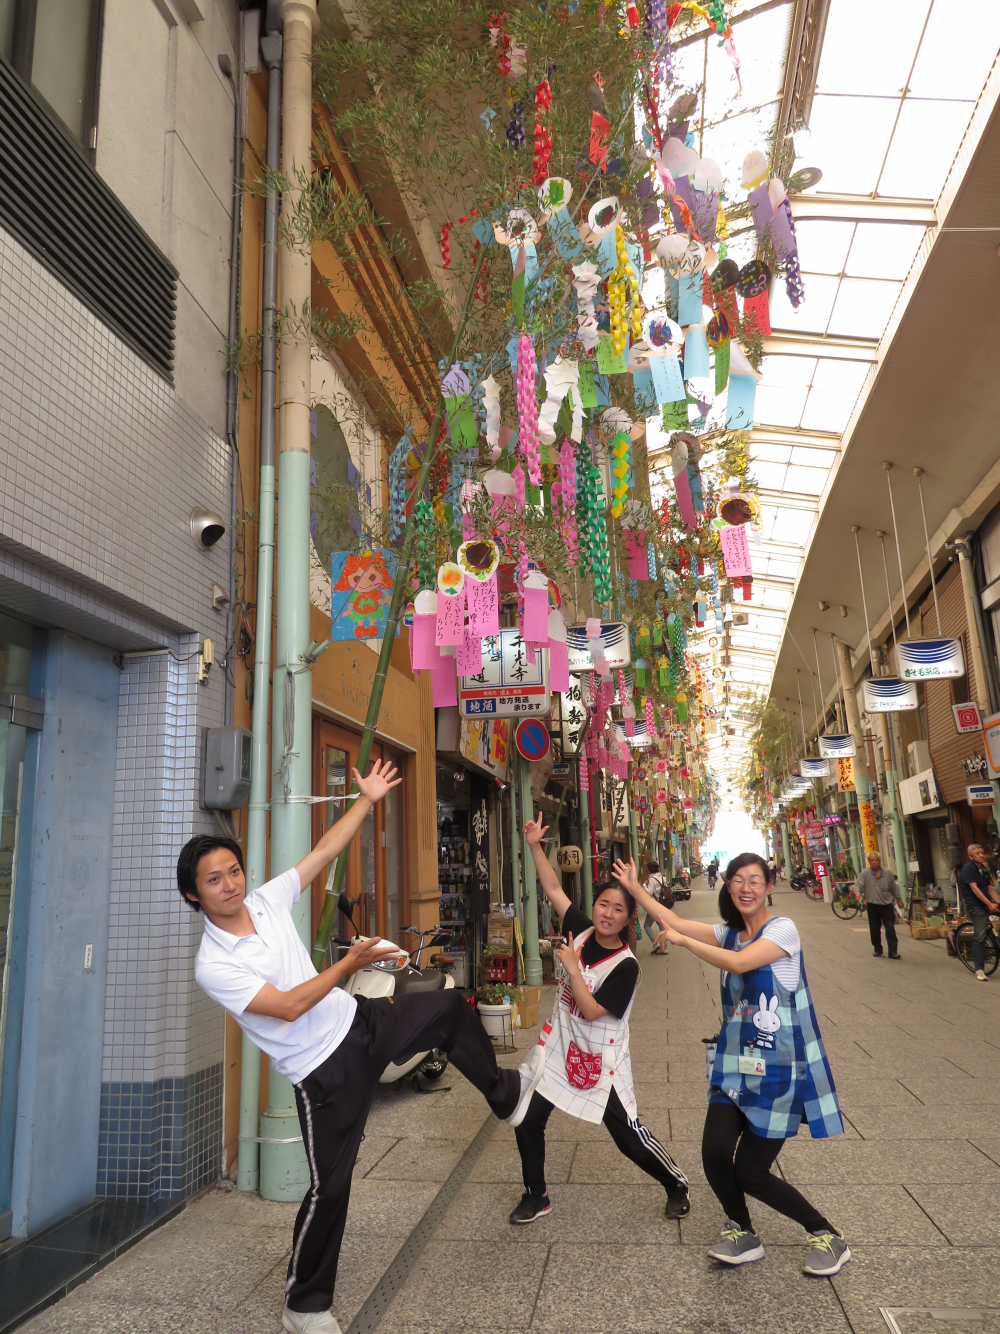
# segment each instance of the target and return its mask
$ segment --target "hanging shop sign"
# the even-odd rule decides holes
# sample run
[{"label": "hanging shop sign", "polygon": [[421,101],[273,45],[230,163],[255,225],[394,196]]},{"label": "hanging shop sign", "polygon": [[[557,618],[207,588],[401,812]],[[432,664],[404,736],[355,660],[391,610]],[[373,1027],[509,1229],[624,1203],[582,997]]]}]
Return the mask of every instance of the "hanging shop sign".
[{"label": "hanging shop sign", "polygon": [[482,669],[477,675],[461,677],[459,683],[459,707],[461,716],[520,717],[527,714],[548,715],[550,707],[547,650],[531,650],[515,627],[483,639]]},{"label": "hanging shop sign", "polygon": [[855,791],[854,761],[852,757],[836,759],[838,784],[838,790],[842,792]]},{"label": "hanging shop sign", "polygon": [[829,734],[819,737],[819,747],[821,757],[835,758],[852,757],[856,755],[856,744],[854,736],[849,734],[833,735]]},{"label": "hanging shop sign", "polygon": [[554,698],[556,705],[557,734],[563,760],[570,760],[578,756],[580,749],[580,741],[587,723],[589,712],[584,696],[581,678],[577,675],[570,675],[569,681],[570,687],[568,691],[555,694]]},{"label": "hanging shop sign", "polygon": [[514,736],[515,746],[520,756],[531,763],[545,758],[550,748],[550,739],[547,723],[538,719],[525,719],[517,725]]},{"label": "hanging shop sign", "polygon": [[967,778],[975,778],[979,775],[986,775],[988,767],[986,758],[981,752],[959,760],[960,769]]},{"label": "hanging shop sign", "polygon": [[957,733],[966,733],[977,732],[982,728],[983,724],[978,707],[975,703],[965,703],[961,704],[953,704],[952,709]]},{"label": "hanging shop sign", "polygon": [[867,713],[916,710],[919,706],[914,682],[893,677],[880,677],[864,680],[864,706]]},{"label": "hanging shop sign", "polygon": [[569,777],[571,766],[568,761],[561,761],[553,764],[549,777],[554,780],[564,780]]},{"label": "hanging shop sign", "polygon": [[898,784],[902,814],[909,815],[937,809],[941,803],[933,769],[928,769],[908,779],[901,779]]},{"label": "hanging shop sign", "polygon": [[835,813],[833,814],[823,816],[823,825],[835,825],[842,822],[841,814]]},{"label": "hanging shop sign", "polygon": [[995,801],[995,793],[992,783],[983,783],[966,786],[966,798],[969,805],[992,805]]},{"label": "hanging shop sign", "polygon": [[898,668],[901,677],[905,680],[951,678],[965,675],[965,666],[961,643],[958,639],[944,638],[906,640],[897,644],[896,653]]},{"label": "hanging shop sign", "polygon": [[594,648],[602,656],[608,669],[616,669],[628,666],[631,662],[628,626],[618,622],[600,623],[600,636],[588,640],[586,624],[567,627],[568,665],[570,672],[582,672],[595,670]]},{"label": "hanging shop sign", "polygon": [[562,845],[557,852],[557,863],[560,870],[567,872],[575,872],[581,870],[583,863],[583,854],[581,848],[575,845]]},{"label": "hanging shop sign", "polygon": [[858,801],[859,813],[865,854],[878,853],[877,829],[874,811],[872,803],[867,801]]},{"label": "hanging shop sign", "polygon": [[993,778],[1000,777],[1000,712],[986,716],[983,720],[983,738],[988,766],[988,777]]},{"label": "hanging shop sign", "polygon": [[511,724],[505,719],[475,718],[462,718],[459,733],[459,752],[464,759],[483,768],[501,780],[505,777],[510,743]]},{"label": "hanging shop sign", "polygon": [[828,776],[830,772],[829,762],[826,758],[802,757],[800,761],[800,771],[803,777],[811,778]]}]

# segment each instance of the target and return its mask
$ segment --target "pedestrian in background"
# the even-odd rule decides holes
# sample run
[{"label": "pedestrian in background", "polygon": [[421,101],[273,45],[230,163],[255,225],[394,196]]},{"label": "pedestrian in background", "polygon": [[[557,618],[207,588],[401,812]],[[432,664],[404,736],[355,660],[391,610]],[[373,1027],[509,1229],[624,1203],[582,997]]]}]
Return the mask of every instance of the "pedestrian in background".
[{"label": "pedestrian in background", "polygon": [[988,980],[984,970],[985,956],[985,937],[989,922],[990,912],[1000,910],[1000,901],[997,897],[994,878],[988,867],[986,853],[981,845],[971,844],[967,849],[970,860],[962,867],[959,878],[965,908],[974,928],[973,953],[976,979],[984,982]]},{"label": "pedestrian in background", "polygon": [[[652,860],[647,863],[645,886],[646,890],[656,901],[669,908],[674,908],[674,899],[667,879],[660,871],[658,863]],[[660,939],[661,929],[657,921],[647,912],[644,924],[644,928],[653,943],[652,954],[666,956],[666,938]]]},{"label": "pedestrian in background", "polygon": [[889,959],[901,959],[898,949],[898,940],[895,928],[895,913],[894,904],[901,901],[896,879],[888,869],[882,867],[880,854],[875,850],[867,856],[868,865],[857,878],[855,887],[865,898],[874,957],[883,957],[882,930],[884,925]]}]

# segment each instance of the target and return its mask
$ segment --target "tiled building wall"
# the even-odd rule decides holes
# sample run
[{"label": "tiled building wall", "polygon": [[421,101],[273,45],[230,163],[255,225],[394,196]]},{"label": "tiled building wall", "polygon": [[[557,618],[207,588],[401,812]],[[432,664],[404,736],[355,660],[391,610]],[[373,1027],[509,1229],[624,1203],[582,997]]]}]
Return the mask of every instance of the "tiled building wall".
[{"label": "tiled building wall", "polygon": [[[200,729],[223,722],[226,614],[212,607],[211,586],[229,584],[230,536],[209,552],[198,548],[190,536],[189,515],[195,505],[229,514],[229,448],[182,399],[10,237],[0,230],[0,607],[26,618],[123,651],[166,646],[167,655],[127,659],[120,680],[116,781],[105,802],[112,843],[99,1159],[99,1188],[109,1194],[188,1193],[216,1174],[221,1153],[224,1018],[195,987],[192,969],[202,927],[177,894],[174,869],[179,848],[192,833],[211,828],[209,813],[199,810]],[[57,1189],[36,1209],[28,1185],[16,1227],[28,1235],[59,1210]],[[219,661],[203,686],[196,683],[196,648],[206,634],[215,641]],[[35,1109],[22,1106],[19,1124],[30,1124]]]}]

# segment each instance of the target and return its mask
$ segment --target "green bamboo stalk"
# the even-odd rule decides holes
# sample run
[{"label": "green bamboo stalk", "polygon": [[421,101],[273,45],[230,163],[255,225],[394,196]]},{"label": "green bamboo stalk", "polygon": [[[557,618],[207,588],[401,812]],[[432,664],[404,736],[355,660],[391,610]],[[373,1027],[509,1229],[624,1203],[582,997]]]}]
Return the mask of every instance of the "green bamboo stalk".
[{"label": "green bamboo stalk", "polygon": [[[389,613],[371,693],[357,763],[358,772],[365,774],[368,766],[387,676],[393,643],[407,585],[417,531],[415,517],[416,507],[415,503],[407,521]],[[343,849],[338,859],[333,880],[326,897],[312,952],[314,965],[319,969],[325,957],[333,925],[337,902],[344,885],[350,848]],[[429,429],[425,456],[414,490],[415,502],[424,492],[437,452],[437,439],[444,405],[440,394],[437,407]],[[488,247],[481,245],[457,326],[449,360],[449,366],[455,363]],[[357,783],[352,781],[351,793],[357,792]]]}]

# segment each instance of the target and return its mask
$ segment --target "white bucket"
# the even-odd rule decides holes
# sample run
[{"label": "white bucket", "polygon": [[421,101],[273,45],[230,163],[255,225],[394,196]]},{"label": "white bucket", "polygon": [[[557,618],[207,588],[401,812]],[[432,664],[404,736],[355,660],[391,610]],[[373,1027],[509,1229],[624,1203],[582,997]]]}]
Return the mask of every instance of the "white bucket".
[{"label": "white bucket", "polygon": [[512,1007],[510,1003],[495,1005],[480,1003],[477,1007],[477,1011],[488,1035],[492,1038],[502,1039],[510,1027],[509,1023]]}]

